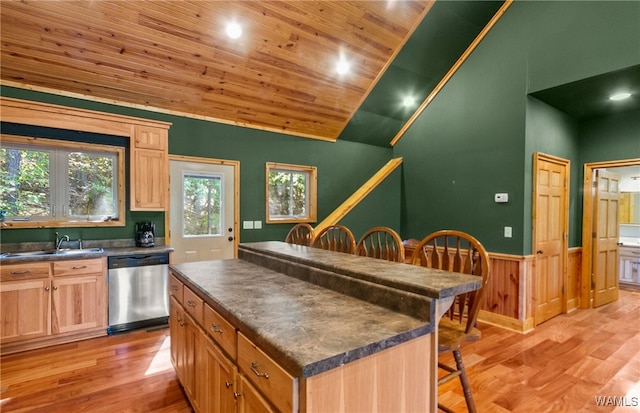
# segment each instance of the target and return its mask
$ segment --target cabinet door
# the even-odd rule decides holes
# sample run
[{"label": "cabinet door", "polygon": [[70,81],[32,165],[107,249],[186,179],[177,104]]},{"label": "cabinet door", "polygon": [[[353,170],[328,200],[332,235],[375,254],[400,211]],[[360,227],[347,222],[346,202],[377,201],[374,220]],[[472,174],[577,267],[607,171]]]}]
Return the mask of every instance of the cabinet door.
[{"label": "cabinet door", "polygon": [[243,375],[240,375],[238,380],[239,384],[239,390],[237,402],[238,402],[238,413],[277,413],[246,379]]},{"label": "cabinet door", "polygon": [[170,342],[170,348],[171,360],[177,375],[180,381],[183,382],[183,364],[181,355],[183,352],[184,345],[183,322],[183,310],[172,295],[170,298],[170,306],[169,325],[171,341]]},{"label": "cabinet door", "polygon": [[167,145],[168,133],[166,129],[146,126],[139,126],[139,125],[134,128],[133,146],[136,148],[145,149],[151,149],[163,151],[167,151]]},{"label": "cabinet door", "polygon": [[234,413],[236,409],[234,393],[236,389],[235,383],[237,374],[237,370],[231,361],[226,358],[218,347],[208,337],[203,336],[204,349],[203,354],[203,368],[198,370],[196,380],[202,384],[202,398],[201,411],[208,413]]},{"label": "cabinet door", "polygon": [[101,328],[106,328],[106,311],[105,276],[78,276],[76,277],[64,277],[55,279],[52,283],[52,333],[59,334]]},{"label": "cabinet door", "polygon": [[137,149],[132,152],[132,159],[131,172],[132,180],[131,184],[132,200],[131,210],[164,210],[168,178],[168,174],[166,152],[154,150],[141,150]]},{"label": "cabinet door", "polygon": [[196,323],[185,311],[184,316],[184,327],[185,331],[184,346],[184,371],[183,373],[184,381],[182,381],[183,386],[195,411],[200,413],[200,402],[202,398],[201,390],[198,386],[198,382],[196,378],[200,379],[198,372],[202,365],[202,352],[201,348],[202,344],[202,333]]},{"label": "cabinet door", "polygon": [[46,336],[49,332],[49,311],[50,283],[48,279],[37,279],[12,282],[1,282],[0,287],[0,340],[3,344],[32,338]]}]

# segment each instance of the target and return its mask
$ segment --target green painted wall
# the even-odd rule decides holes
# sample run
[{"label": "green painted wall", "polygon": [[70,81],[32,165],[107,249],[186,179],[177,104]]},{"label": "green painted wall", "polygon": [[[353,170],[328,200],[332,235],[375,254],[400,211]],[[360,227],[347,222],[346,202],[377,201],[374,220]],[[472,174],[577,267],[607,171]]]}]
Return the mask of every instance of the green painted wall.
[{"label": "green painted wall", "polygon": [[[518,254],[531,254],[532,158],[536,150],[572,160],[572,182],[576,182],[586,148],[591,142],[581,138],[581,126],[556,111],[542,106],[527,97],[528,93],[626,67],[640,63],[640,2],[560,2],[516,1],[509,9],[395,147],[393,156],[403,156],[402,232],[405,237],[420,238],[432,231],[443,228],[461,229],[478,237],[490,251]],[[578,223],[581,218],[579,187],[574,184],[571,193],[570,242],[573,246],[580,242]],[[509,192],[509,204],[494,204],[492,195],[497,192]],[[513,239],[503,238],[503,226],[513,226]]]},{"label": "green painted wall", "polygon": [[[1,92],[4,96],[158,120],[172,123],[169,133],[169,154],[240,160],[240,220],[263,220],[263,230],[241,230],[240,241],[283,240],[293,224],[265,224],[265,162],[277,162],[316,166],[318,170],[318,223],[322,220],[384,165],[391,157],[392,149],[348,142],[326,142],[205,121],[116,106],[13,88],[3,87]],[[358,227],[356,232],[361,233],[363,225],[387,225],[399,228],[400,191],[399,176],[390,179],[374,191],[366,201],[368,206],[358,208],[356,217],[353,213],[344,219]],[[73,237],[88,239],[133,238],[135,231],[135,221],[154,220],[159,227],[158,235],[164,235],[164,213],[137,213],[127,212],[127,227],[106,229],[94,228],[73,228],[63,231]],[[31,229],[27,230],[2,230],[2,243],[53,240],[55,230]]]},{"label": "green painted wall", "polygon": [[[578,122],[562,112],[532,97],[527,98],[526,131],[527,153],[537,153],[550,154],[570,161],[569,191],[569,247],[581,245],[581,215],[577,214],[578,206],[582,204],[580,193],[581,180],[579,175],[580,167],[578,159],[579,137]],[[532,202],[525,205],[525,217],[532,217]],[[525,249],[531,249],[532,238],[524,240]],[[533,180],[532,172],[529,179]]]}]

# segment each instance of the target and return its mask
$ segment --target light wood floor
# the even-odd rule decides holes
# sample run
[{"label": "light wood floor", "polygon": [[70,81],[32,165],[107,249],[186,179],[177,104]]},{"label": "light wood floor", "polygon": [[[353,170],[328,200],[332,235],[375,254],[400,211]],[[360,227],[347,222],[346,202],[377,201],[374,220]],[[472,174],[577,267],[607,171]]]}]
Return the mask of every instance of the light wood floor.
[{"label": "light wood floor", "polygon": [[[524,335],[481,324],[483,337],[479,342],[465,345],[462,350],[479,412],[639,412],[640,407],[597,406],[595,396],[626,397],[626,404],[640,403],[640,292],[621,290],[620,301],[597,309],[577,311],[557,317],[537,327],[533,333]],[[150,332],[140,331],[96,339],[3,357],[1,362],[1,391],[0,412],[98,412],[170,412],[187,413],[191,411],[170,364],[168,330],[163,329]],[[466,410],[458,382],[454,381],[440,388],[440,401],[461,412]]]}]

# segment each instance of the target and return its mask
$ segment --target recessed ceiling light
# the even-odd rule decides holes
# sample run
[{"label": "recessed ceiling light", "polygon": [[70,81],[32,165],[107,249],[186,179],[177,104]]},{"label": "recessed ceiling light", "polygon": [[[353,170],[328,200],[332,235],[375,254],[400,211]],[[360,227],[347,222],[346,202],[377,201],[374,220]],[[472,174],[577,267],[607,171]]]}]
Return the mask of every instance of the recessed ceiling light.
[{"label": "recessed ceiling light", "polygon": [[416,101],[414,97],[410,96],[405,96],[407,97],[404,97],[402,102],[404,107],[410,108],[414,106]]},{"label": "recessed ceiling light", "polygon": [[229,37],[233,39],[235,39],[239,38],[242,34],[242,28],[238,23],[234,22],[231,22],[227,24],[226,28],[226,32]]},{"label": "recessed ceiling light", "polygon": [[336,72],[341,75],[343,75],[349,72],[350,68],[350,64],[345,60],[344,59],[340,59],[337,64],[336,67]]},{"label": "recessed ceiling light", "polygon": [[623,100],[629,98],[631,95],[631,93],[625,92],[619,92],[621,93],[617,93],[610,96],[609,99],[614,101]]}]

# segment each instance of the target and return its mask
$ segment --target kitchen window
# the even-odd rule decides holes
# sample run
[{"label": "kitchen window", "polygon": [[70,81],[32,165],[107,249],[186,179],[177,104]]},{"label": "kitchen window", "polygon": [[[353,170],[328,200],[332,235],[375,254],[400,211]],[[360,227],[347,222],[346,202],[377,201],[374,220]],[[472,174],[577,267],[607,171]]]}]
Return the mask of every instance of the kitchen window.
[{"label": "kitchen window", "polygon": [[124,226],[124,147],[2,135],[2,141],[0,145],[0,204],[5,226],[10,228],[84,226]]},{"label": "kitchen window", "polygon": [[266,173],[267,223],[315,222],[317,218],[317,195],[316,191],[317,183],[317,167],[275,163],[266,163]]}]

